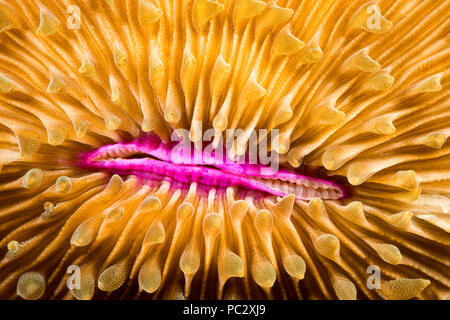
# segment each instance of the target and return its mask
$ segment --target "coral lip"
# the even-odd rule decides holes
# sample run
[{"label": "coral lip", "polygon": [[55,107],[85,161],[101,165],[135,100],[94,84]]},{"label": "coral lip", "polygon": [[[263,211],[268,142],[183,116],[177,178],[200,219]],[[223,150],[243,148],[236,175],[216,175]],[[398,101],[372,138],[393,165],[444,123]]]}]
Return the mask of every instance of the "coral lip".
[{"label": "coral lip", "polygon": [[78,163],[80,167],[107,171],[112,173],[125,174],[133,174],[145,180],[163,180],[176,181],[183,184],[188,184],[196,182],[204,186],[221,188],[229,186],[239,186],[247,189],[260,191],[279,196],[285,196],[293,193],[297,199],[308,200],[313,198],[330,199],[338,199],[344,197],[346,193],[343,187],[336,183],[329,181],[302,175],[283,169],[278,169],[258,164],[252,164],[247,161],[243,163],[236,163],[222,155],[218,156],[214,152],[208,153],[203,150],[199,152],[192,152],[184,147],[176,144],[165,144],[157,136],[147,134],[129,143],[119,143],[101,147],[94,151],[81,154]]}]

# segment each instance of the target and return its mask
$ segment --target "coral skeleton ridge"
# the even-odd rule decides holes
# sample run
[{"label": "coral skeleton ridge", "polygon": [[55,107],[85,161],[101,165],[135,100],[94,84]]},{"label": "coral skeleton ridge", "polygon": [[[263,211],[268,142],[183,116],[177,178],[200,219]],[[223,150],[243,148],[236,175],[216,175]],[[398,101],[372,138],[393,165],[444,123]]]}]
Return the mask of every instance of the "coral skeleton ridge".
[{"label": "coral skeleton ridge", "polygon": [[[449,1],[437,0],[81,0],[0,0],[0,299],[450,299],[450,196]],[[208,143],[217,151],[228,130],[242,129],[230,144],[233,156],[246,156],[254,131],[267,128],[267,136],[278,131],[279,144],[269,143],[269,150],[280,155],[280,171],[263,164],[226,165],[212,162],[200,145],[208,128],[214,133]],[[184,130],[202,156],[199,164],[175,163],[168,158],[174,153],[171,136]]]}]

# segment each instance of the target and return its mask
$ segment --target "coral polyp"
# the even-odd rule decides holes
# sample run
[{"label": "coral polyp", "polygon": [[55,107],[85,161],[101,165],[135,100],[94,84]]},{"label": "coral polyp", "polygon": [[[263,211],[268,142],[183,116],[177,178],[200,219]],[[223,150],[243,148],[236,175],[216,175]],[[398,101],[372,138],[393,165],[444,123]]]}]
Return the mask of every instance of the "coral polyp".
[{"label": "coral polyp", "polygon": [[93,152],[82,155],[76,164],[84,168],[89,168],[127,175],[133,174],[145,180],[145,184],[159,183],[162,179],[173,183],[179,182],[186,185],[195,182],[202,186],[225,188],[229,186],[238,186],[250,190],[257,190],[279,196],[286,196],[292,193],[297,199],[308,200],[313,198],[330,199],[341,199],[346,193],[343,187],[331,182],[298,174],[293,170],[288,171],[278,168],[279,163],[272,164],[273,168],[259,164],[256,156],[253,162],[248,155],[243,155],[242,161],[230,159],[227,155],[230,149],[224,148],[207,151],[208,150],[196,149],[192,143],[177,143],[165,144],[156,136],[145,135],[129,143],[121,143],[105,146]]},{"label": "coral polyp", "polygon": [[[427,0],[277,0],[0,0],[0,285],[0,299],[430,299],[450,299],[450,183],[449,23],[450,1]],[[253,142],[277,159],[250,161]],[[190,151],[177,149],[173,137],[178,137]],[[222,144],[232,131],[229,149]],[[244,162],[228,163],[238,157]]]}]

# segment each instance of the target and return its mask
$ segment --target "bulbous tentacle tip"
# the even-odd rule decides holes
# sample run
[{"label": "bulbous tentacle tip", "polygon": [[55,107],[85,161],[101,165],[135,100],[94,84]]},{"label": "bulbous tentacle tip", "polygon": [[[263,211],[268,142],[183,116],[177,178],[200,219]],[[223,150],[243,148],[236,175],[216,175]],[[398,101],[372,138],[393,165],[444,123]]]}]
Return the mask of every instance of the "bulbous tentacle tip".
[{"label": "bulbous tentacle tip", "polygon": [[21,275],[17,283],[17,295],[26,300],[36,300],[40,298],[44,295],[46,288],[46,283],[44,277],[40,273],[34,272],[28,272]]}]

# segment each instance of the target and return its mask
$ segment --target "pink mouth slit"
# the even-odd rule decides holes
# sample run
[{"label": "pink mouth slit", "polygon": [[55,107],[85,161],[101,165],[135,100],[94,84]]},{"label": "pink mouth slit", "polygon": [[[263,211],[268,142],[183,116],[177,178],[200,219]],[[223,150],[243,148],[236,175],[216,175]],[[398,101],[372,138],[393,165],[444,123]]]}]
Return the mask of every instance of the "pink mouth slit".
[{"label": "pink mouth slit", "polygon": [[210,153],[202,151],[194,153],[186,151],[178,142],[164,143],[156,136],[152,134],[146,134],[128,143],[119,143],[103,146],[93,151],[82,153],[78,160],[78,165],[83,168],[101,170],[122,175],[135,175],[145,181],[161,181],[165,180],[188,186],[191,182],[196,182],[205,187],[225,188],[229,186],[236,186],[251,190],[259,191],[282,197],[293,193],[297,200],[309,200],[313,198],[336,200],[346,196],[346,191],[343,186],[335,182],[299,174],[293,170],[282,168],[276,169],[260,164],[253,164],[246,160],[244,164],[232,163],[223,155],[218,156],[214,151]]}]

